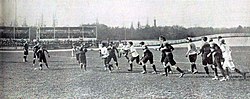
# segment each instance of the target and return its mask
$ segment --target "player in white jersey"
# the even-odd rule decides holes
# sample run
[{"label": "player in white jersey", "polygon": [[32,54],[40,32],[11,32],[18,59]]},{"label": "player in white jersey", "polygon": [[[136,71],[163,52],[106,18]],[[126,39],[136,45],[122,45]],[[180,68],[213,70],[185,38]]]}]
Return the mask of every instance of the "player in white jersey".
[{"label": "player in white jersey", "polygon": [[228,81],[229,77],[229,69],[238,73],[242,75],[245,80],[246,76],[246,73],[242,73],[239,69],[236,68],[233,62],[231,54],[231,50],[229,46],[226,44],[224,39],[220,40],[220,46],[222,51],[223,59],[224,57],[223,69],[225,69],[226,78]]},{"label": "player in white jersey", "polygon": [[105,43],[102,43],[102,48],[100,49],[100,53],[102,58],[104,62],[105,69],[106,71],[108,67],[111,73],[111,67],[109,66],[108,59],[109,53]]},{"label": "player in white jersey", "polygon": [[134,47],[133,42],[129,42],[129,51],[131,52],[129,52],[131,55],[131,57],[129,61],[130,66],[130,70],[129,68],[128,71],[132,71],[133,67],[133,62],[135,59],[137,64],[139,64],[140,61],[138,52],[137,51]]}]

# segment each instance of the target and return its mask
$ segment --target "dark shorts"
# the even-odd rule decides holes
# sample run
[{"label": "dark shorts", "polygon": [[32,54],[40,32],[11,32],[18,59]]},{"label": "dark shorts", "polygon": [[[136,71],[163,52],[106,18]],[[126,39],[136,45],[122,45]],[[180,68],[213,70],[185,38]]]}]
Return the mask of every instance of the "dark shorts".
[{"label": "dark shorts", "polygon": [[153,65],[153,56],[146,56],[142,58],[142,62],[144,63],[148,63],[146,62],[149,61],[151,65],[152,63]]},{"label": "dark shorts", "polygon": [[39,57],[39,62],[42,62],[47,63],[47,61],[45,57],[41,57],[40,59]]},{"label": "dark shorts", "polygon": [[79,56],[79,62],[85,64],[86,64],[86,56]]},{"label": "dark shorts", "polygon": [[124,56],[127,56],[129,52],[129,50],[124,50]]},{"label": "dark shorts", "polygon": [[76,60],[79,61],[79,54],[76,54]]},{"label": "dark shorts", "polygon": [[107,58],[107,62],[109,63],[112,59],[116,62],[117,62],[117,58],[116,55],[109,55]]},{"label": "dark shorts", "polygon": [[163,63],[166,57],[165,53],[163,53],[161,59],[161,63]]},{"label": "dark shorts", "polygon": [[176,64],[175,60],[173,58],[173,54],[172,53],[168,53],[165,58],[164,60],[165,64],[168,64],[168,61],[172,66]]},{"label": "dark shorts", "polygon": [[28,55],[28,50],[24,50],[24,55]]},{"label": "dark shorts", "polygon": [[208,53],[204,53],[203,55],[202,53],[202,65],[213,64],[213,62],[212,55],[211,55],[208,57],[207,58]]},{"label": "dark shorts", "polygon": [[137,64],[138,62],[139,64],[140,58],[139,60],[139,55],[136,57],[131,57],[130,61],[133,62],[135,59]]},{"label": "dark shorts", "polygon": [[192,54],[194,55],[189,55],[189,61],[192,62],[196,62],[197,58],[197,54]]},{"label": "dark shorts", "polygon": [[213,64],[216,68],[218,66],[221,67],[222,66],[221,61],[222,63],[222,58],[218,57],[214,57],[214,61]]}]

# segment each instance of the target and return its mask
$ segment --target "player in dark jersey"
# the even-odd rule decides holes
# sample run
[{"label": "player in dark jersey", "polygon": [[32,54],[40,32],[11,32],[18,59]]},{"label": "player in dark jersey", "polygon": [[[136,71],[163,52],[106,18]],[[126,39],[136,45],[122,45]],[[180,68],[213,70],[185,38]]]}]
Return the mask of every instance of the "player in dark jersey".
[{"label": "player in dark jersey", "polygon": [[28,51],[29,47],[28,42],[26,41],[23,46],[24,51],[23,62],[27,62]]},{"label": "player in dark jersey", "polygon": [[164,60],[163,64],[165,64],[165,66],[164,66],[166,77],[168,74],[168,68],[166,68],[170,66],[168,64],[169,62],[171,66],[175,68],[175,69],[181,73],[180,77],[179,75],[180,78],[184,76],[182,75],[186,74],[177,66],[175,66],[176,64],[175,60],[174,60],[172,52],[174,49],[170,44],[166,42],[164,46],[165,47],[160,50],[163,51],[166,55],[165,59]]},{"label": "player in dark jersey", "polygon": [[48,57],[50,57],[49,53],[42,45],[38,51],[37,50],[37,55],[39,60],[40,70],[44,69],[42,67],[42,62],[45,63],[46,66],[49,70],[48,64],[46,59],[45,52],[46,52]]},{"label": "player in dark jersey", "polygon": [[209,75],[209,71],[208,66],[209,64],[212,69],[213,69],[213,65],[212,67],[213,61],[212,56],[207,57],[209,56],[207,55],[211,52],[210,45],[207,41],[209,39],[206,37],[204,37],[202,38],[203,44],[201,48],[199,53],[197,54],[201,54],[202,60],[202,64],[204,67],[204,69],[207,75]]},{"label": "player in dark jersey", "polygon": [[[159,37],[160,44],[160,48],[159,49],[161,52],[162,53],[161,56],[161,62],[164,67],[166,65],[162,63],[164,63],[164,59],[166,58],[166,53],[165,55],[164,51],[160,50],[163,49],[164,47],[164,45],[166,41],[166,38],[162,36]],[[170,66],[167,67],[168,73],[172,73],[172,70]],[[164,74],[165,74],[165,73],[164,72]]]},{"label": "player in dark jersey", "polygon": [[37,55],[37,51],[40,49],[40,45],[38,41],[37,43],[33,48],[33,67],[35,64],[35,62],[38,57]]},{"label": "player in dark jersey", "polygon": [[86,67],[86,55],[87,49],[83,43],[81,46],[82,47],[80,47],[78,52],[77,52],[79,59],[79,61],[81,69],[83,68],[84,65],[84,70],[86,71],[87,70]]},{"label": "player in dark jersey", "polygon": [[79,56],[80,52],[79,54],[80,50],[80,47],[78,46],[76,46],[75,53],[76,56],[75,56],[78,64],[80,64]]},{"label": "player in dark jersey", "polygon": [[142,74],[143,74],[147,73],[146,66],[147,61],[149,61],[154,71],[154,72],[151,73],[153,74],[157,74],[156,68],[153,61],[153,54],[148,48],[145,44],[144,42],[140,42],[141,45],[143,50],[143,55],[141,61],[142,67],[143,65],[143,70]]},{"label": "player in dark jersey", "polygon": [[212,43],[211,45],[211,49],[212,51],[206,56],[210,57],[208,56],[213,56],[214,60],[213,64],[214,66],[213,70],[214,69],[215,78],[214,76],[213,80],[218,80],[218,76],[217,67],[219,68],[223,77],[221,80],[221,81],[225,81],[226,79],[225,71],[222,66],[221,62],[223,57],[222,55],[222,51],[219,46],[215,43]]},{"label": "player in dark jersey", "polygon": [[195,63],[197,59],[197,49],[195,44],[193,43],[191,38],[187,38],[188,43],[189,41],[188,47],[188,51],[186,53],[186,57],[188,57],[191,64],[190,67],[191,67],[191,71],[194,75],[195,74],[199,71],[197,71],[196,63]]},{"label": "player in dark jersey", "polygon": [[113,59],[115,62],[117,69],[119,69],[118,62],[116,54],[116,51],[119,55],[119,52],[115,45],[114,46],[113,42],[110,42],[110,43],[107,49],[108,49],[109,55],[107,58],[108,65],[109,63],[111,67],[114,66],[110,64],[111,60]]}]

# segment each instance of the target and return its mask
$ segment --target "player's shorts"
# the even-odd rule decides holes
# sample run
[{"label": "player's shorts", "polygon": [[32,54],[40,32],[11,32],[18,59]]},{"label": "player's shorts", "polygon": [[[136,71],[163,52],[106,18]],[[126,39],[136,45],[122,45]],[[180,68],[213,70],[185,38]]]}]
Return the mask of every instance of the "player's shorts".
[{"label": "player's shorts", "polygon": [[129,50],[124,50],[124,56],[127,56],[129,52]]},{"label": "player's shorts", "polygon": [[223,58],[218,57],[214,57],[214,61],[213,64],[215,67],[219,66],[217,67],[222,67],[221,60]]},{"label": "player's shorts", "polygon": [[208,53],[203,53],[202,56],[202,65],[213,64],[213,59],[211,54],[209,57],[207,57]]},{"label": "player's shorts", "polygon": [[140,58],[139,60],[139,55],[136,57],[131,57],[130,61],[133,62],[135,59],[137,64],[138,62],[139,64]]},{"label": "player's shorts", "polygon": [[24,50],[24,55],[28,55],[28,50]]},{"label": "player's shorts", "polygon": [[148,63],[146,62],[149,61],[151,65],[152,63],[153,65],[153,56],[146,56],[142,58],[142,62],[144,63]]},{"label": "player's shorts", "polygon": [[231,70],[235,70],[235,66],[232,60],[225,60],[223,64],[223,69],[229,68]]},{"label": "player's shorts", "polygon": [[47,63],[47,61],[45,57],[40,57],[39,60],[39,62],[42,62]]},{"label": "player's shorts", "polygon": [[79,62],[85,64],[86,64],[86,56],[79,56]]},{"label": "player's shorts", "polygon": [[76,54],[76,60],[79,61],[79,54]]},{"label": "player's shorts", "polygon": [[189,61],[192,62],[196,62],[197,58],[197,54],[191,54],[193,55],[189,55]]},{"label": "player's shorts", "polygon": [[165,64],[166,64],[170,63],[172,66],[176,64],[175,60],[173,58],[173,54],[172,53],[168,53],[165,58],[164,60]]},{"label": "player's shorts", "polygon": [[116,55],[109,55],[107,58],[107,62],[109,63],[112,59],[116,62],[118,62],[117,59]]},{"label": "player's shorts", "polygon": [[162,53],[161,62],[162,63],[163,63],[166,57],[165,53]]}]

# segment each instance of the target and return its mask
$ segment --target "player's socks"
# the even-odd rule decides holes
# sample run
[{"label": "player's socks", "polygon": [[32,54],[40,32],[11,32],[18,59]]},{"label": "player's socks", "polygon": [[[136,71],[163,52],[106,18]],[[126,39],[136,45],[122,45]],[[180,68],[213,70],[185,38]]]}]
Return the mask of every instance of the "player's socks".
[{"label": "player's socks", "polygon": [[240,69],[239,71],[236,67],[234,71],[242,75],[244,74],[240,71]]},{"label": "player's socks", "polygon": [[164,68],[165,74],[165,76],[168,76],[168,68],[166,67]]},{"label": "player's socks", "polygon": [[181,73],[185,73],[178,67],[175,69]]},{"label": "player's socks", "polygon": [[108,66],[109,72],[112,72],[112,69],[113,65],[109,64]]},{"label": "player's socks", "polygon": [[46,66],[49,70],[49,67],[47,63],[45,63]]},{"label": "player's socks", "polygon": [[33,64],[35,64],[35,59],[33,59]]},{"label": "player's socks", "polygon": [[209,70],[207,66],[205,67],[204,68],[204,69],[207,75],[208,74],[209,76]]},{"label": "player's socks", "polygon": [[218,76],[218,72],[217,68],[214,68],[214,72],[215,76],[219,77]]},{"label": "player's socks", "polygon": [[155,73],[157,72],[156,67],[154,64],[152,67]]},{"label": "player's socks", "polygon": [[84,66],[84,70],[87,71],[86,64]]},{"label": "player's socks", "polygon": [[130,69],[128,69],[128,71],[132,71],[133,65],[134,64],[130,64]]}]

